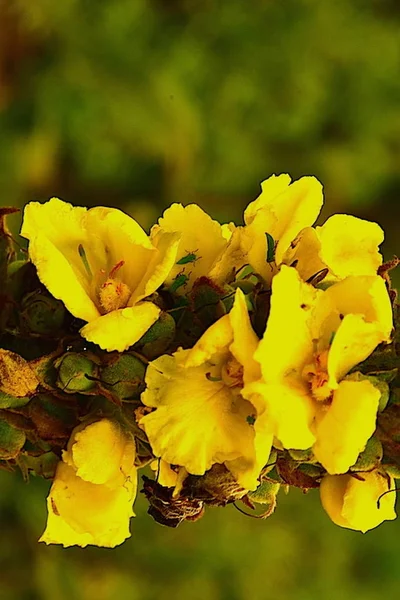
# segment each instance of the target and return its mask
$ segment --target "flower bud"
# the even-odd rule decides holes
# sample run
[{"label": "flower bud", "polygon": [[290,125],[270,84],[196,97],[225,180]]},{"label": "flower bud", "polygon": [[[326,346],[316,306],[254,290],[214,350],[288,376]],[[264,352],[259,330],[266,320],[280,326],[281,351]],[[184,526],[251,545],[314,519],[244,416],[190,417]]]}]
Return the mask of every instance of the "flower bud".
[{"label": "flower bud", "polygon": [[58,372],[58,376],[56,385],[66,393],[82,393],[89,392],[95,388],[96,382],[86,377],[96,377],[98,373],[98,366],[89,358],[82,354],[71,352],[65,354],[55,361],[54,365]]},{"label": "flower bud", "polygon": [[125,400],[138,397],[143,389],[146,367],[144,363],[134,355],[128,353],[119,355],[115,358],[113,358],[109,365],[102,369],[101,376],[102,384],[115,396],[120,400]]},{"label": "flower bud", "polygon": [[151,360],[165,353],[172,342],[174,340],[176,327],[174,318],[168,313],[162,312],[159,318],[142,337],[135,346],[145,357]]},{"label": "flower bud", "polygon": [[[321,504],[333,522],[342,527],[362,531],[363,533],[376,527],[384,521],[396,519],[396,514],[394,508],[396,497],[393,479],[375,469],[374,471],[363,473],[360,479],[350,475],[328,475],[323,478],[320,488]],[[384,493],[389,491],[394,490],[390,493]]]},{"label": "flower bud", "polygon": [[21,314],[20,316],[22,325],[31,332],[43,335],[48,335],[57,334],[63,325],[65,314],[65,309],[63,304],[58,300],[39,291],[28,293],[24,298],[21,305]]}]

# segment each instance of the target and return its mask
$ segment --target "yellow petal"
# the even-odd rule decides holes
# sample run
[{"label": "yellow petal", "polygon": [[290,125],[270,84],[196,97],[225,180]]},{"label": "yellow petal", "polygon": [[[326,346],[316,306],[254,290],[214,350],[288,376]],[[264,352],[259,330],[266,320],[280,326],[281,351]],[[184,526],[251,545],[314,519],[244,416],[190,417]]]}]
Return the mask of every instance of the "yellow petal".
[{"label": "yellow petal", "polygon": [[175,487],[177,483],[178,477],[177,471],[173,470],[170,464],[165,461],[161,459],[152,461],[150,466],[156,473],[156,481],[161,485],[165,487]]},{"label": "yellow petal", "polygon": [[180,234],[164,232],[160,231],[153,236],[153,243],[156,250],[153,254],[141,281],[134,290],[129,302],[129,306],[131,306],[140,300],[154,293],[167,279],[176,262],[177,254],[180,242]]},{"label": "yellow petal", "polygon": [[363,316],[359,314],[347,314],[342,320],[336,332],[329,351],[328,358],[328,370],[329,380],[328,384],[331,389],[335,389],[338,383],[353,367],[366,359],[384,338],[380,326],[379,322],[366,322]]},{"label": "yellow petal", "polygon": [[351,275],[376,275],[378,267],[382,264],[382,257],[378,249],[384,238],[384,232],[378,224],[347,215],[332,215],[323,226],[315,228],[321,244],[320,258],[337,278],[342,279]]},{"label": "yellow petal", "polygon": [[291,182],[291,177],[287,174],[282,174],[278,176],[272,175],[266,180],[264,180],[261,184],[262,191],[258,198],[248,205],[244,212],[244,220],[247,226],[253,221],[256,215],[259,210],[266,207],[273,208],[275,198],[287,189]]},{"label": "yellow petal", "polygon": [[374,528],[386,520],[393,520],[397,516],[394,509],[396,497],[395,491],[380,498],[383,493],[389,490],[394,490],[394,481],[376,470],[371,472],[362,474],[362,481],[350,475],[328,475],[321,481],[320,492],[322,505],[333,522],[339,526],[364,532]]},{"label": "yellow petal", "polygon": [[146,378],[147,389],[142,395],[142,402],[147,406],[155,406],[156,410],[142,418],[140,422],[148,437],[154,453],[169,463],[184,466],[189,473],[201,475],[215,463],[221,463],[248,454],[248,447],[253,447],[254,433],[246,418],[254,413],[254,409],[250,403],[234,393],[221,381],[210,381],[207,377],[207,371],[211,368],[206,364],[200,367],[187,368],[177,363],[174,357],[162,356],[151,363],[147,369]]},{"label": "yellow petal", "polygon": [[302,229],[295,239],[291,243],[289,247],[286,251],[282,259],[283,263],[289,266],[294,265],[300,276],[305,282],[326,267],[320,257],[321,243],[315,229],[311,227],[307,227]]},{"label": "yellow petal", "polygon": [[196,367],[204,363],[215,355],[224,355],[228,353],[230,344],[233,340],[233,331],[229,315],[225,315],[208,328],[192,349],[188,351],[185,366],[188,367]]},{"label": "yellow petal", "polygon": [[380,396],[380,391],[371,384],[368,380],[358,381],[343,380],[333,395],[332,404],[319,412],[315,428],[317,440],[313,447],[314,454],[318,460],[330,474],[338,474],[345,473],[356,461],[360,452],[364,450],[367,442],[374,432],[376,425],[376,418]]},{"label": "yellow petal", "polygon": [[160,313],[160,309],[151,302],[144,302],[135,306],[117,310],[101,316],[85,325],[80,331],[81,335],[89,341],[99,345],[103,349],[109,351],[115,350],[122,352],[132,345],[137,342],[156,321]]},{"label": "yellow petal", "polygon": [[[88,246],[88,238],[84,225],[86,208],[75,207],[58,199],[54,198],[45,204],[34,202],[29,203],[25,208],[21,235],[29,240],[29,255],[37,270],[38,276],[41,281],[54,297],[63,301],[69,311],[76,317],[87,321],[97,317],[100,313],[91,297],[91,283],[79,253],[79,245]],[[94,249],[93,256],[90,257],[93,268],[99,268],[103,257],[101,245],[95,238],[92,243]],[[96,256],[99,256],[99,262],[94,264]]]},{"label": "yellow petal", "polygon": [[248,456],[239,458],[235,460],[225,462],[226,467],[230,470],[238,483],[247,490],[255,490],[260,484],[259,476],[264,466],[266,465],[271,452],[272,444],[273,440],[272,425],[266,412],[258,417],[257,416],[254,426],[255,435],[254,448]]},{"label": "yellow petal", "polygon": [[233,306],[229,314],[233,335],[233,341],[229,347],[230,351],[236,359],[243,367],[243,375],[244,385],[261,377],[261,372],[259,363],[254,358],[254,354],[258,346],[259,340],[252,327],[244,295],[242,291],[238,288],[235,294],[235,298]]},{"label": "yellow petal", "polygon": [[81,426],[75,430],[71,438],[67,451],[63,453],[63,461],[75,468],[77,476],[86,481],[97,484],[107,484],[109,488],[124,484],[127,474],[132,470],[135,459],[135,444],[131,435],[123,431],[119,423],[104,418],[93,423]]},{"label": "yellow petal", "polygon": [[311,360],[314,346],[310,331],[310,316],[317,299],[323,292],[303,282],[295,269],[282,265],[281,271],[274,277],[272,287],[271,308],[266,330],[255,354],[255,358],[261,365],[264,380],[267,384],[287,377],[300,379],[303,366]]},{"label": "yellow petal", "polygon": [[[234,279],[234,274],[238,272],[244,265],[249,264],[249,252],[255,240],[252,235],[248,232],[247,228],[242,227],[238,227],[233,230],[226,247],[221,253],[209,273],[209,278],[218,283],[223,284],[227,281]],[[265,262],[265,252],[263,258],[263,265]],[[263,238],[262,242],[264,241],[265,235],[263,234]]]},{"label": "yellow petal", "polygon": [[[263,429],[270,428],[273,434],[281,443],[284,448],[307,449],[311,447],[316,440],[312,430],[312,425],[315,413],[315,405],[311,398],[305,385],[286,382],[273,384],[266,384],[260,381],[248,385],[244,388],[243,393],[257,409],[257,411],[262,417],[261,421]],[[264,410],[261,409],[264,402]]]},{"label": "yellow petal", "polygon": [[[102,267],[107,273],[118,263],[123,259],[124,263],[118,271],[118,275],[123,282],[127,284],[132,291],[139,285],[153,257],[156,252],[147,234],[137,222],[126,214],[118,209],[102,207],[95,207],[87,211],[85,226],[90,240],[97,237],[103,244],[107,262],[103,262]],[[90,253],[90,246],[85,245],[85,251]]]},{"label": "yellow petal", "polygon": [[379,276],[350,276],[345,279],[329,287],[325,292],[324,301],[329,301],[334,306],[337,313],[342,315],[351,314],[360,314],[364,316],[366,321],[371,323],[375,322],[380,327],[382,334],[382,341],[389,341],[393,325],[392,307],[384,280]]},{"label": "yellow petal", "polygon": [[[174,232],[179,234],[180,239],[176,259],[176,263],[173,267],[166,281],[167,284],[171,284],[180,272],[184,272],[189,279],[184,290],[185,293],[190,289],[196,279],[202,276],[208,276],[212,266],[218,256],[226,246],[227,242],[222,232],[221,225],[213,219],[198,206],[193,204],[184,207],[180,204],[172,204],[164,213],[158,224],[152,228],[151,235],[152,240],[160,232]],[[177,290],[179,294],[182,287]]]},{"label": "yellow petal", "polygon": [[136,477],[127,479],[124,485],[113,489],[103,485],[97,485],[83,480],[77,476],[74,469],[61,461],[57,468],[56,475],[48,497],[48,507],[49,515],[46,529],[40,540],[48,544],[61,544],[65,547],[73,545],[85,546],[89,544],[107,547],[114,547],[130,537],[129,526],[130,517],[133,516],[132,504],[136,491]]}]

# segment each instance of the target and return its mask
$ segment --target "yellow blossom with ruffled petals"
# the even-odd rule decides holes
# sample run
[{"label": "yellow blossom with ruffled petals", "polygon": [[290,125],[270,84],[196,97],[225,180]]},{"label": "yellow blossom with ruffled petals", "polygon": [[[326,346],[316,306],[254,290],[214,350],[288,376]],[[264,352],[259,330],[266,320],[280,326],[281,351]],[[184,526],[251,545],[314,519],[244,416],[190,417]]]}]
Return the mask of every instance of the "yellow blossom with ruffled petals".
[{"label": "yellow blossom with ruffled petals", "polygon": [[163,283],[175,262],[179,241],[179,233],[161,232],[150,239],[136,221],[121,211],[113,208],[96,207],[88,210],[54,198],[45,203],[31,202],[25,208],[21,235],[29,240],[29,255],[36,268],[40,280],[55,298],[60,299],[74,316],[87,322],[80,332],[84,338],[99,345],[102,349],[123,351],[140,339],[159,317],[160,309],[153,303],[145,300]]},{"label": "yellow blossom with ruffled petals", "polygon": [[295,269],[283,265],[279,274],[274,277],[272,287],[271,310],[264,335],[255,354],[261,366],[262,378],[248,386],[247,392],[257,393],[260,400],[265,402],[266,414],[273,424],[275,436],[285,448],[307,449],[312,446],[316,457],[330,474],[345,473],[356,461],[358,456],[375,430],[380,391],[368,381],[347,375],[351,369],[368,357],[379,343],[390,341],[392,326],[392,308],[384,280],[378,276],[349,277],[323,291],[316,289],[303,281]]},{"label": "yellow blossom with ruffled petals", "polygon": [[228,245],[210,272],[210,276],[218,282],[223,282],[233,272],[237,272],[245,265],[250,265],[256,273],[262,277],[266,283],[270,283],[292,241],[302,229],[313,224],[318,216],[323,203],[322,184],[314,177],[304,177],[291,183],[290,175],[282,174],[278,176],[273,175],[261,184],[262,191],[259,197],[248,205],[244,213],[244,226],[230,228],[230,236]]},{"label": "yellow blossom with ruffled petals", "polygon": [[320,494],[322,505],[333,522],[342,527],[360,531],[364,533],[376,527],[386,520],[392,520],[396,518],[395,506],[396,496],[394,482],[392,478],[374,469],[374,471],[364,473],[358,479],[352,475],[328,475],[323,478],[320,488]]},{"label": "yellow blossom with ruffled petals", "polygon": [[202,475],[216,463],[224,463],[240,484],[247,489],[255,489],[258,484],[258,475],[269,457],[272,441],[272,432],[263,426],[261,433],[256,406],[241,395],[243,387],[260,377],[260,367],[252,358],[259,340],[252,329],[243,293],[237,289],[233,309],[211,326],[191,350],[180,350],[172,356],[164,355],[149,364],[146,375],[147,388],[142,395],[142,403],[155,409],[140,419],[140,425],[146,433],[155,455],[168,463],[183,467],[191,474]]},{"label": "yellow blossom with ruffled petals", "polygon": [[47,527],[40,540],[48,544],[61,544],[65,547],[76,545],[84,547],[88,544],[107,547],[115,547],[130,537],[129,522],[133,515],[132,506],[136,494],[137,478],[135,464],[135,443],[133,437],[122,429],[118,423],[105,418],[90,424],[82,424],[73,431],[66,451],[58,465],[55,477],[47,499],[48,513]]}]

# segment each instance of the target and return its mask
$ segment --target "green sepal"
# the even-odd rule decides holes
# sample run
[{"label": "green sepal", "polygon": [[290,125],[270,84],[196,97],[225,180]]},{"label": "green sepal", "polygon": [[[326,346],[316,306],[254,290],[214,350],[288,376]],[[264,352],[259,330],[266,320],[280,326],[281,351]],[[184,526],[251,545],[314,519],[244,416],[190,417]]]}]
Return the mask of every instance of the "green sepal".
[{"label": "green sepal", "polygon": [[270,505],[276,505],[276,497],[281,485],[279,482],[275,482],[270,480],[264,480],[257,488],[256,490],[248,493],[248,496],[251,501],[256,503]]},{"label": "green sepal", "polygon": [[382,443],[377,437],[373,436],[368,440],[365,448],[363,452],[361,452],[356,462],[350,469],[351,472],[367,472],[372,470],[378,467],[382,461],[383,455],[383,448]]},{"label": "green sepal", "polygon": [[26,397],[16,397],[0,391],[0,409],[14,408],[18,408],[26,405],[30,401],[30,397],[24,396]]},{"label": "green sepal", "polygon": [[159,318],[142,337],[135,345],[134,348],[136,349],[147,358],[151,360],[165,353],[174,340],[176,329],[175,319],[172,315],[166,312],[162,312]]},{"label": "green sepal", "polygon": [[25,442],[26,438],[25,433],[21,430],[13,428],[7,421],[0,420],[0,460],[8,460],[16,458],[20,452]]}]

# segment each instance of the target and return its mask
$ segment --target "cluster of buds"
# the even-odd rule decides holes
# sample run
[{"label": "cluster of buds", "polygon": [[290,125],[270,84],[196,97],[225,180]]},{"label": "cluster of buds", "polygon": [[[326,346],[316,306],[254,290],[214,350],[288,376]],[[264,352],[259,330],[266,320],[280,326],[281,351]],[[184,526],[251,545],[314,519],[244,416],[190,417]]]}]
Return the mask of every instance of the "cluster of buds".
[{"label": "cluster of buds", "polygon": [[246,207],[243,225],[219,224],[196,205],[173,204],[147,234],[136,221],[118,209],[75,207],[56,198],[42,204],[33,201],[25,207],[21,235],[28,240],[28,251],[17,253],[5,219],[14,209],[0,210],[0,466],[11,471],[19,468],[26,480],[32,474],[52,480],[48,501],[48,522],[41,540],[49,544],[116,546],[129,537],[129,525],[137,489],[138,469],[148,468],[141,477],[150,515],[159,523],[172,527],[201,518],[207,506],[225,506],[233,502],[241,510],[264,519],[274,512],[280,488],[319,489],[322,505],[331,519],[340,526],[365,532],[395,517],[396,478],[400,478],[400,337],[395,293],[388,274],[399,263],[396,258],[384,264],[379,248],[384,236],[379,225],[346,215],[333,215],[321,226],[313,227],[323,204],[322,186],[313,176],[293,182],[287,174],[266,179],[259,197]]}]

